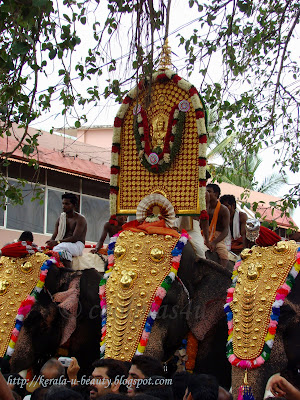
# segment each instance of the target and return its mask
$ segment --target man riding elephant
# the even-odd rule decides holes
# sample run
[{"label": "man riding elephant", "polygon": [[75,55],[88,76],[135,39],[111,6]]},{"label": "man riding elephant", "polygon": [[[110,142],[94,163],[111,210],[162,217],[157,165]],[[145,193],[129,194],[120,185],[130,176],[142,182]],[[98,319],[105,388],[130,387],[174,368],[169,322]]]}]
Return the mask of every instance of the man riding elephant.
[{"label": "man riding elephant", "polygon": [[69,193],[62,194],[62,204],[63,210],[55,225],[55,229],[51,239],[46,242],[47,245],[55,251],[59,253],[65,266],[70,268],[71,266],[72,257],[82,255],[85,243],[85,239],[87,230],[87,224],[84,216],[75,211],[78,201],[76,195]]}]

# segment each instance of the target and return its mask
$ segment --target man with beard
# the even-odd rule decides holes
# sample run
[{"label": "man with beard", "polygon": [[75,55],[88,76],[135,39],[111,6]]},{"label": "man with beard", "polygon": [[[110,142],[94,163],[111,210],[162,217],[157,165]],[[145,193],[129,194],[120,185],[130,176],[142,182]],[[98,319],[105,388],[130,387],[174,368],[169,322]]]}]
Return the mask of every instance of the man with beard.
[{"label": "man with beard", "polygon": [[93,400],[102,398],[105,395],[111,393],[119,394],[123,394],[127,392],[126,384],[126,380],[128,375],[128,371],[122,361],[111,359],[102,359],[94,362],[93,365],[94,370],[93,370],[90,383],[90,399]]}]

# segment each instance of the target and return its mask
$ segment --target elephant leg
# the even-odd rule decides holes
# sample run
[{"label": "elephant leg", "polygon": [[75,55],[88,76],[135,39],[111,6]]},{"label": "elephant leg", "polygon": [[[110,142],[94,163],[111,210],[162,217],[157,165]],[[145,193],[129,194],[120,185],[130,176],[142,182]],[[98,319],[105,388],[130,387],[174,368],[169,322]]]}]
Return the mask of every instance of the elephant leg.
[{"label": "elephant leg", "polygon": [[[269,360],[261,366],[253,370],[250,370],[248,374],[248,382],[251,387],[253,392],[254,398],[258,400],[263,399],[266,385],[269,379],[272,375],[281,371],[286,367],[288,362],[281,333],[277,333],[275,339],[274,343]],[[236,367],[232,367],[232,390],[234,400],[238,397],[238,389],[243,383],[245,372],[245,370]]]},{"label": "elephant leg", "polygon": [[12,373],[17,373],[21,371],[29,368],[33,365],[34,359],[33,347],[31,337],[25,329],[21,329],[19,334],[17,343],[16,343],[14,352],[10,360],[10,367]]}]

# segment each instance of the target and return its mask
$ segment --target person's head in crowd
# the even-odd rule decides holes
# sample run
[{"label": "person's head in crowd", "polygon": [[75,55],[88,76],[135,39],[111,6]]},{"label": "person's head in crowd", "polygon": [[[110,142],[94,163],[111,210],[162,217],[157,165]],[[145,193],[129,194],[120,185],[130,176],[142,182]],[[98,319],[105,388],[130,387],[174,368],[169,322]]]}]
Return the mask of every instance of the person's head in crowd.
[{"label": "person's head in crowd", "polygon": [[11,389],[13,391],[19,395],[20,395],[22,399],[25,396],[26,392],[26,380],[20,375],[16,373],[12,374],[3,374],[4,377],[7,382],[8,385]]},{"label": "person's head in crowd", "polygon": [[172,390],[171,385],[172,380],[170,379],[168,383],[166,380],[167,379],[162,376],[158,376],[154,375],[154,376],[149,377],[145,383],[146,384],[142,384],[135,388],[135,390],[136,394],[141,393],[143,393],[157,398],[161,400],[173,400],[173,394]]},{"label": "person's head in crowd", "polygon": [[33,235],[31,231],[24,231],[20,236],[18,240],[18,241],[22,241],[33,242],[34,238],[33,240]]},{"label": "person's head in crowd", "polygon": [[194,374],[190,376],[188,384],[183,400],[218,400],[219,388],[216,378],[210,375],[202,374]]},{"label": "person's head in crowd", "polygon": [[[58,359],[51,358],[43,365],[39,373],[43,376],[44,380],[59,380],[60,377],[64,377],[65,369],[64,371],[64,367]],[[53,382],[48,382],[53,385]]]},{"label": "person's head in crowd", "polygon": [[182,400],[184,396],[186,389],[188,385],[189,378],[191,375],[189,372],[185,371],[181,372],[178,372],[174,374],[172,379],[173,381],[172,388],[173,392],[174,400]]},{"label": "person's head in crowd", "polygon": [[126,384],[121,384],[121,379],[122,377],[125,383],[128,373],[128,371],[123,362],[118,360],[110,359],[102,359],[95,361],[92,365],[94,369],[92,373],[90,384],[90,399],[98,399],[105,395],[110,393],[123,394],[127,393]]},{"label": "person's head in crowd", "polygon": [[50,387],[46,394],[44,398],[44,400],[83,400],[83,397],[78,393],[64,386],[58,385],[52,385],[54,386]]},{"label": "person's head in crowd", "polygon": [[128,396],[124,394],[108,393],[110,394],[107,394],[101,397],[101,400],[128,400]]},{"label": "person's head in crowd", "polygon": [[233,397],[231,393],[230,393],[222,387],[220,385],[219,387],[218,396],[218,400],[233,400]]},{"label": "person's head in crowd", "polygon": [[228,209],[231,217],[234,215],[236,208],[236,201],[235,196],[231,195],[224,195],[220,197],[220,200],[221,204],[225,205]]},{"label": "person's head in crowd", "polygon": [[71,389],[77,393],[81,394],[84,400],[89,400],[90,398],[90,387],[87,385],[82,385],[78,384],[80,385],[72,386]]},{"label": "person's head in crowd", "polygon": [[50,388],[48,387],[41,387],[43,386],[39,387],[35,390],[33,392],[31,395],[31,396],[30,400],[44,400],[46,394]]},{"label": "person's head in crowd", "polygon": [[206,189],[208,193],[209,191],[210,199],[216,198],[214,199],[219,199],[221,191],[219,185],[211,183],[209,184],[207,184]]},{"label": "person's head in crowd", "polygon": [[155,375],[162,376],[164,375],[163,367],[160,361],[150,356],[141,355],[139,356],[134,356],[132,360],[132,364],[129,371],[128,382],[128,396],[133,397],[135,394],[135,390],[136,384],[138,379],[144,379]]}]

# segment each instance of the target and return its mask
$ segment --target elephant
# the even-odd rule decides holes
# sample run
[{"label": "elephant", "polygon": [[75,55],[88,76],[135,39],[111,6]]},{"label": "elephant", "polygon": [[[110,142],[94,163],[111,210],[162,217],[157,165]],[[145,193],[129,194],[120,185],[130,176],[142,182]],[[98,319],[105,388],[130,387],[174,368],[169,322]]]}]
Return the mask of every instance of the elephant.
[{"label": "elephant", "polygon": [[[248,371],[248,381],[255,399],[259,400],[263,399],[266,385],[269,378],[276,373],[280,373],[300,390],[300,299],[300,277],[299,273],[295,280],[292,290],[285,299],[284,303],[281,307],[277,330],[272,350],[271,349],[270,358],[262,365],[255,369]],[[232,366],[232,381],[233,397],[237,399],[239,386],[243,384],[245,370],[237,367]]]},{"label": "elephant", "polygon": [[[178,275],[178,279],[174,281],[163,302],[152,329],[145,353],[163,361],[169,360],[182,343],[190,329],[200,342],[199,350],[203,348],[202,353],[204,358],[208,359],[215,341],[219,334],[220,326],[224,326],[224,340],[221,345],[213,349],[213,356],[222,359],[218,367],[217,376],[225,387],[230,387],[230,366],[228,362],[223,366],[223,358],[225,361],[225,315],[223,311],[227,288],[230,284],[230,272],[212,261],[201,259],[195,263],[195,254],[192,247],[189,243],[184,248]],[[99,348],[101,325],[99,299],[99,284],[102,274],[93,269],[85,270],[79,273],[62,268],[53,267],[48,273],[45,285],[47,289],[41,293],[39,300],[34,306],[26,318],[10,362],[12,371],[18,371],[34,366],[34,373],[38,373],[42,364],[52,356],[56,355],[62,338],[63,330],[66,325],[68,315],[64,314],[55,301],[55,293],[65,290],[76,279],[80,279],[80,287],[79,304],[76,327],[68,342],[69,355],[77,358],[81,367],[81,375],[88,375],[91,371],[92,362],[100,356]],[[200,370],[205,367],[205,363],[197,362]]]}]

